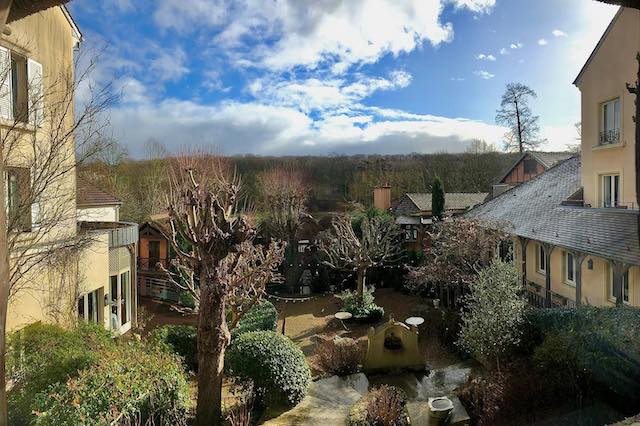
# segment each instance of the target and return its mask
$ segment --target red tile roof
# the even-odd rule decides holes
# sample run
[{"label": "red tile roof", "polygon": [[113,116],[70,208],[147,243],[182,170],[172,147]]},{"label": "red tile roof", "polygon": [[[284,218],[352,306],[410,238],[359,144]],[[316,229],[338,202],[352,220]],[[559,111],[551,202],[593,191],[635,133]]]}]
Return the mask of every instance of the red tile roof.
[{"label": "red tile roof", "polygon": [[76,186],[76,201],[77,207],[109,206],[118,205],[123,203],[116,197],[93,186],[80,177],[77,177]]}]

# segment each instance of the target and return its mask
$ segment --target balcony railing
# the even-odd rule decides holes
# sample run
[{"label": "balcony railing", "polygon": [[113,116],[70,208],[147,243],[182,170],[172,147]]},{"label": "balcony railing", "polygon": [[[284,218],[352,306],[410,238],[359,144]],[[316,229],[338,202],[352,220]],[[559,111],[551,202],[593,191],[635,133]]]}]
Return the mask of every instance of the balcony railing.
[{"label": "balcony railing", "polygon": [[620,142],[620,129],[613,129],[611,130],[601,131],[599,139],[599,145],[603,145],[616,144]]},{"label": "balcony railing", "polygon": [[165,259],[149,258],[138,257],[138,267],[140,271],[160,271],[162,270],[161,266],[166,268],[169,264],[169,260]]},{"label": "balcony railing", "polygon": [[532,282],[527,282],[527,300],[532,307],[539,308],[572,308],[576,306],[575,301],[552,291],[549,291],[550,299],[550,305],[548,304],[546,294],[547,296],[547,289]]}]

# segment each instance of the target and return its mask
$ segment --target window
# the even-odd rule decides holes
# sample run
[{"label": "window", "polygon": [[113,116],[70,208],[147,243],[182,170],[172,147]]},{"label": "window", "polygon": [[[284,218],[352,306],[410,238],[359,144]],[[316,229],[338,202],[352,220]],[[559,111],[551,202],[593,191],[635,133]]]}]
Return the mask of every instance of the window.
[{"label": "window", "polygon": [[[626,271],[622,277],[622,295],[623,303],[629,303],[630,299],[629,271]],[[609,300],[615,302],[616,300],[614,289],[613,276],[613,268],[608,264],[608,281],[607,286],[608,296]]]},{"label": "window", "polygon": [[6,184],[7,192],[6,197],[8,218],[13,229],[18,229],[24,232],[30,232],[32,229],[32,210],[29,201],[31,188],[30,187],[30,171],[28,168],[12,167],[8,167],[6,173]]},{"label": "window", "polygon": [[616,99],[606,102],[601,105],[601,122],[599,143],[602,145],[620,143],[621,108],[620,99],[616,97]]},{"label": "window", "polygon": [[601,177],[602,193],[602,204],[604,208],[618,207],[620,203],[620,175],[604,175]]},{"label": "window", "polygon": [[16,121],[27,122],[29,117],[28,106],[28,96],[27,59],[12,52],[11,57],[11,69],[12,95],[12,104],[13,116]]},{"label": "window", "polygon": [[528,158],[524,160],[523,165],[524,169],[524,173],[530,175],[535,175],[537,172],[537,163],[536,159]]},{"label": "window", "polygon": [[78,300],[78,317],[86,322],[95,323],[97,324],[101,322],[100,307],[100,303],[101,299],[100,294],[101,289],[99,289],[82,296]]},{"label": "window", "polygon": [[538,272],[543,273],[541,274],[546,274],[547,270],[547,261],[544,248],[542,245],[538,245],[537,254],[537,266]]},{"label": "window", "polygon": [[573,254],[569,252],[565,252],[565,282],[571,284],[575,284],[576,262]]},{"label": "window", "polygon": [[416,226],[414,225],[408,225],[404,227],[404,240],[407,241],[416,241],[418,238],[418,230]]}]

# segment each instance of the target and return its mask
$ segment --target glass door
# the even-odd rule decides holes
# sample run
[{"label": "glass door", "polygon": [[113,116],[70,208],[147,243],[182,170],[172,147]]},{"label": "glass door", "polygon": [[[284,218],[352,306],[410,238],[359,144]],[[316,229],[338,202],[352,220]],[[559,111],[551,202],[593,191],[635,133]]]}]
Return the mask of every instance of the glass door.
[{"label": "glass door", "polygon": [[131,326],[131,275],[130,271],[125,271],[117,275],[110,276],[111,306],[111,330],[116,332],[123,333],[129,330]]}]

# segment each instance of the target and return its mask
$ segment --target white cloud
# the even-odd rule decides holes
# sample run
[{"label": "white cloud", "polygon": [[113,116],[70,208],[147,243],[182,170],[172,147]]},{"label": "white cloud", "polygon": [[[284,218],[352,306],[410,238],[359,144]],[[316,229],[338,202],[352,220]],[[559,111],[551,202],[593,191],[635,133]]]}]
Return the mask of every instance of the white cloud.
[{"label": "white cloud", "polygon": [[538,45],[543,46],[547,45],[548,43],[549,42],[545,39],[543,38],[538,40]]},{"label": "white cloud", "polygon": [[190,71],[185,64],[187,58],[183,49],[178,47],[171,49],[157,50],[155,56],[150,58],[149,63],[149,67],[153,74],[153,76],[161,81],[178,81]]},{"label": "white cloud", "polygon": [[515,49],[520,49],[524,46],[523,43],[519,42],[515,43],[511,43],[510,45],[510,49],[517,50]]},{"label": "white cloud", "polygon": [[409,0],[400,2],[396,0],[365,0],[306,2],[295,0],[285,0],[274,2],[259,0],[160,0],[154,15],[155,21],[161,28],[178,30],[183,33],[205,28],[212,29],[214,34],[213,44],[227,53],[233,65],[265,67],[274,70],[289,70],[297,66],[313,69],[322,64],[329,64],[335,73],[344,73],[351,65],[374,63],[387,53],[395,56],[412,51],[426,43],[434,46],[451,41],[454,35],[452,23],[440,22],[445,3],[452,2],[457,9],[463,8],[478,13],[490,12],[496,0]]},{"label": "white cloud", "polygon": [[563,31],[558,29],[554,29],[552,32],[553,36],[558,37],[567,37],[567,33],[566,33]]},{"label": "white cloud", "polygon": [[509,55],[510,53],[508,49],[506,48],[501,48],[500,53],[502,55]]},{"label": "white cloud", "polygon": [[495,74],[493,74],[487,71],[483,70],[478,70],[473,73],[483,79],[487,80],[491,79],[495,77]]},{"label": "white cloud", "polygon": [[485,54],[481,53],[479,54],[478,54],[474,57],[478,60],[495,61],[496,61],[496,57],[494,55],[490,54]]}]

